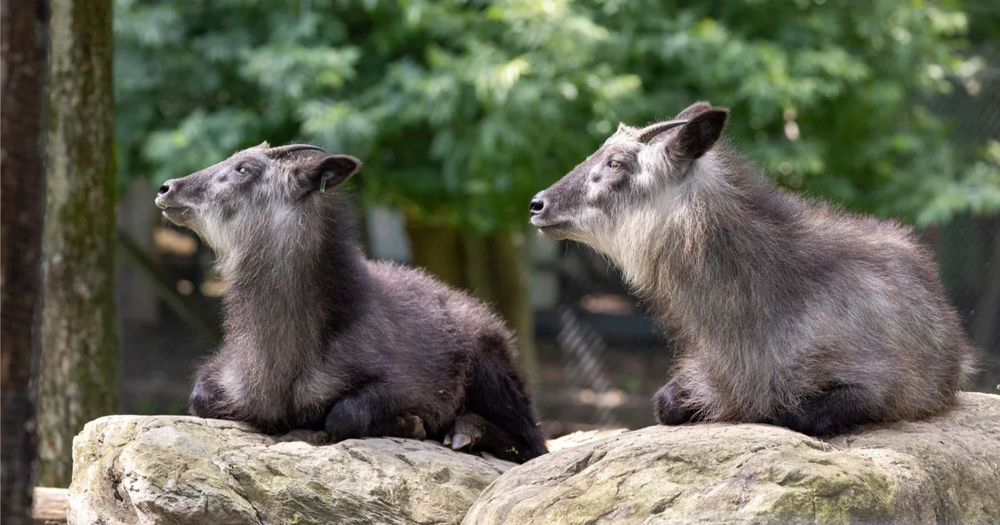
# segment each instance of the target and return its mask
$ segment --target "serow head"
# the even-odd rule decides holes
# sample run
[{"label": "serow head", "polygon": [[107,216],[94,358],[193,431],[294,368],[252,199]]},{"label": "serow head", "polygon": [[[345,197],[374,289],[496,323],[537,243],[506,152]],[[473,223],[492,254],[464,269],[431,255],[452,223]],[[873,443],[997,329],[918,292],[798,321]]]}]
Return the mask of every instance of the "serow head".
[{"label": "serow head", "polygon": [[168,180],[159,189],[155,203],[162,211],[163,216],[175,224],[191,228],[214,249],[225,248],[235,242],[234,236],[271,227],[283,221],[296,220],[296,215],[346,180],[362,166],[359,160],[349,155],[327,155],[320,147],[297,144],[270,148],[266,142],[256,147],[240,151],[220,163],[181,178]]},{"label": "serow head", "polygon": [[705,102],[697,102],[672,119],[637,129],[620,123],[617,130],[599,149],[553,185],[536,195],[530,203],[530,221],[542,234],[555,239],[572,239],[600,248],[609,237],[622,235],[621,228],[627,227],[629,214],[668,202],[672,196],[678,195],[691,177],[695,176],[693,168],[716,144],[728,119],[728,109],[712,106]]}]

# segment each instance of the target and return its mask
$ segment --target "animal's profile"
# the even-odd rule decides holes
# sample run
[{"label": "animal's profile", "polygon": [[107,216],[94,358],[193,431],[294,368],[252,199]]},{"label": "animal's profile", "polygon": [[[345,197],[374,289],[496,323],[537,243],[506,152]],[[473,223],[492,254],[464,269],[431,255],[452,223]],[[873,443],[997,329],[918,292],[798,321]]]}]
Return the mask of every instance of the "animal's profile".
[{"label": "animal's profile", "polygon": [[216,251],[218,269],[227,287],[224,297],[224,337],[219,350],[198,368],[190,409],[197,416],[249,422],[265,432],[280,432],[295,428],[325,429],[334,441],[369,436],[428,437],[448,442],[453,448],[479,449],[501,458],[522,462],[547,452],[525,385],[515,365],[515,338],[500,319],[481,304],[417,270],[364,258],[356,236],[353,209],[336,188],[361,167],[360,161],[348,155],[328,155],[319,147],[303,145],[269,147],[265,144],[239,152],[222,162],[182,178],[165,182],[155,201],[169,221],[191,228]]},{"label": "animal's profile", "polygon": [[812,435],[838,433],[862,423],[921,418],[948,408],[972,366],[973,356],[956,313],[947,300],[931,253],[920,245],[912,229],[896,222],[852,215],[830,205],[805,199],[780,189],[718,141],[728,118],[728,110],[701,102],[688,107],[674,119],[639,129],[623,125],[592,155],[530,202],[531,222],[549,237],[580,241],[609,256],[676,339],[680,352],[670,381],[653,397],[656,418],[665,425],[695,420],[774,423]]}]

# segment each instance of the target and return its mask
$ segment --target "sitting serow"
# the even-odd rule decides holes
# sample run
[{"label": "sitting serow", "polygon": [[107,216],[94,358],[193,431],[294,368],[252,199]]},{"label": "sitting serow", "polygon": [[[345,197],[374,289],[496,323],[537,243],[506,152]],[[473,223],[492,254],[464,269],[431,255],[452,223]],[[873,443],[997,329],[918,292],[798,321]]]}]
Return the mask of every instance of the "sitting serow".
[{"label": "sitting serow", "polygon": [[515,364],[515,338],[496,315],[470,297],[449,288],[420,271],[364,258],[357,239],[353,209],[336,188],[361,167],[360,161],[348,155],[328,155],[316,146],[296,145],[270,148],[265,143],[186,177],[165,182],[155,201],[169,221],[194,230],[217,253],[217,268],[225,282],[223,342],[217,352],[199,367],[190,401],[191,413],[201,417],[245,421],[270,434],[297,428],[323,430],[335,441],[372,435],[439,439],[456,449],[477,450],[520,463],[547,452],[522,378]]},{"label": "sitting serow", "polygon": [[955,312],[946,299],[931,253],[919,245],[911,227],[852,214],[782,191],[719,142],[729,111],[701,102],[688,107],[674,119],[638,129],[622,125],[595,153],[530,202],[531,222],[547,237],[580,241],[609,256],[675,340],[680,351],[670,380],[652,399],[658,422],[671,425],[700,420],[769,423],[818,436],[840,433],[863,423],[918,419],[948,408],[972,367],[973,355]]}]

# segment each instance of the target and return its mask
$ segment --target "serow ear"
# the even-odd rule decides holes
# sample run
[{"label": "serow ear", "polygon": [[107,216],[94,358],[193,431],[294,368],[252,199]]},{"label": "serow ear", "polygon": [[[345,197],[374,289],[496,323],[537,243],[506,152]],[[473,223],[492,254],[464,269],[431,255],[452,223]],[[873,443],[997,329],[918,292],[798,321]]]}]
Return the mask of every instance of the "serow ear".
[{"label": "serow ear", "polygon": [[310,190],[318,190],[323,194],[327,189],[339,186],[362,167],[361,161],[350,155],[331,155],[323,158],[305,169],[305,178]]},{"label": "serow ear", "polygon": [[708,151],[718,140],[727,122],[729,111],[725,108],[716,107],[705,110],[690,118],[689,122],[681,129],[674,140],[673,149],[680,155],[687,159],[692,160],[698,159]]},{"label": "serow ear", "polygon": [[699,101],[690,105],[679,113],[674,119],[677,120],[686,119],[690,119],[703,112],[712,108],[711,104],[706,101]]}]

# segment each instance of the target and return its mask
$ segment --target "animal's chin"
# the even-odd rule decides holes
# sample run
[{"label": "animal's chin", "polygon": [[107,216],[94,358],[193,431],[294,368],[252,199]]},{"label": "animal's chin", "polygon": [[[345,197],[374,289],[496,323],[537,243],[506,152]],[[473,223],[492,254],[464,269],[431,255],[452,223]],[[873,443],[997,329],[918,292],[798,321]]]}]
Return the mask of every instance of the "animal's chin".
[{"label": "animal's chin", "polygon": [[541,234],[549,238],[556,240],[564,240],[568,238],[571,233],[571,229],[567,222],[561,222],[557,223],[553,223],[540,225],[535,224]]},{"label": "animal's chin", "polygon": [[162,209],[162,216],[174,224],[180,226],[187,226],[192,214],[190,208],[180,207],[171,207]]}]

